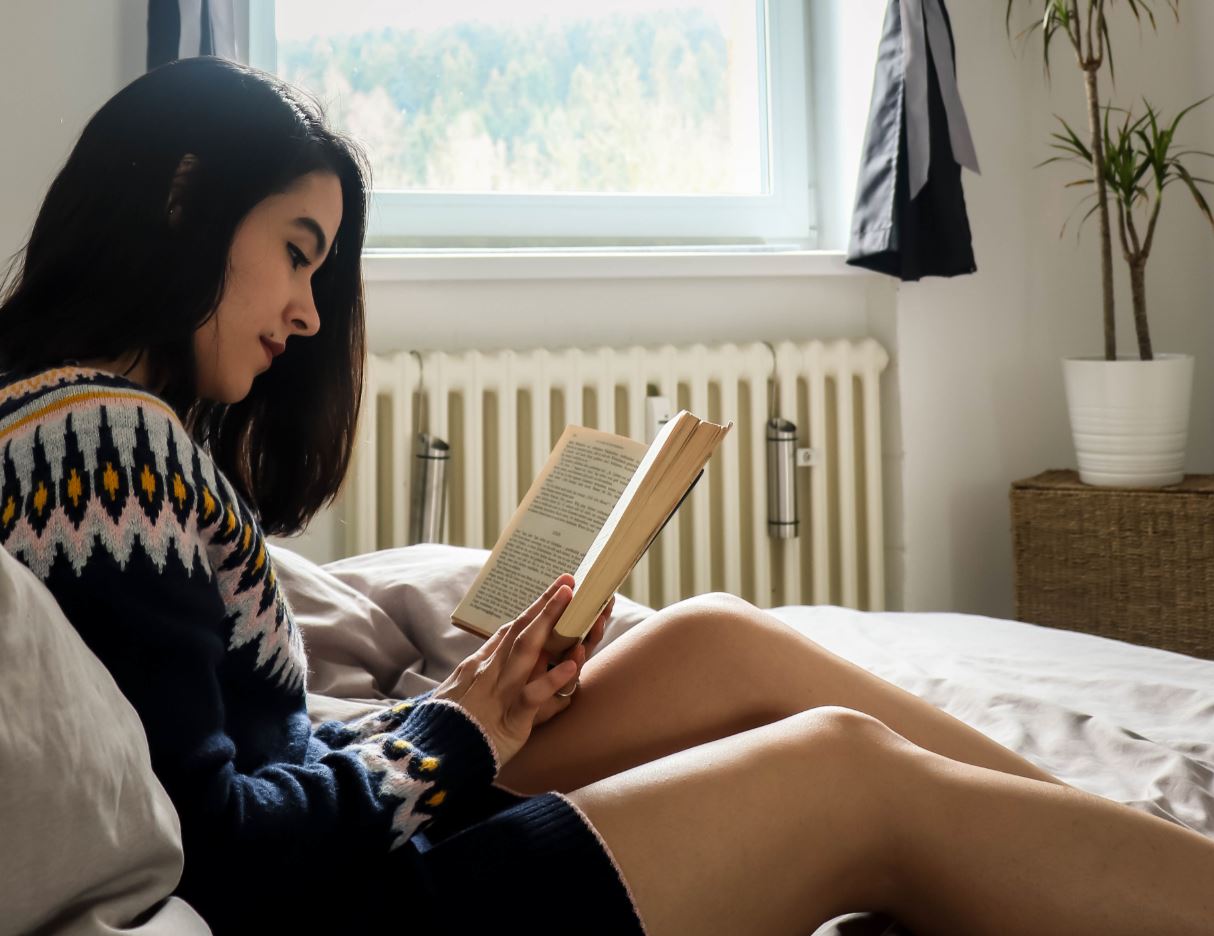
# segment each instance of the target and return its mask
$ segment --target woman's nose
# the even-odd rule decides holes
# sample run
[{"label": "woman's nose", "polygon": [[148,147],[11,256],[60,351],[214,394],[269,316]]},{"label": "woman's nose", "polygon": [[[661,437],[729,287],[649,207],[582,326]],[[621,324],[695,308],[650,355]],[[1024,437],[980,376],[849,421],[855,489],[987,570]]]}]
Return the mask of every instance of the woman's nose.
[{"label": "woman's nose", "polygon": [[292,330],[305,336],[314,335],[319,329],[320,324],[319,315],[310,286],[307,286],[298,299],[291,304],[288,315]]}]

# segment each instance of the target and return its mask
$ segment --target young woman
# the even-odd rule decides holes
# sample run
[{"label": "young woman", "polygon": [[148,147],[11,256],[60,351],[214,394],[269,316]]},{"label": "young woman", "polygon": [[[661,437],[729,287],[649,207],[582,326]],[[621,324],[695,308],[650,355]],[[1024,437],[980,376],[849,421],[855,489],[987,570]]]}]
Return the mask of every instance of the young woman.
[{"label": "young woman", "polygon": [[95,114],[50,189],[0,307],[0,544],[38,573],[141,716],[157,773],[181,816],[186,865],[179,890],[218,932],[422,930],[710,934],[803,934],[846,910],[886,910],[920,933],[1208,933],[1214,930],[1214,843],[1182,828],[1068,787],[940,711],[836,657],[742,600],[721,594],[664,608],[590,660],[606,615],[570,658],[552,667],[541,646],[571,595],[566,575],[432,691],[352,722],[310,726],[305,704],[306,655],[262,536],[299,529],[338,490],[351,450],[365,355],[360,263],[367,197],[366,171],[354,147],[327,129],[314,107],[272,76],[204,57],[171,64],[137,79]]}]

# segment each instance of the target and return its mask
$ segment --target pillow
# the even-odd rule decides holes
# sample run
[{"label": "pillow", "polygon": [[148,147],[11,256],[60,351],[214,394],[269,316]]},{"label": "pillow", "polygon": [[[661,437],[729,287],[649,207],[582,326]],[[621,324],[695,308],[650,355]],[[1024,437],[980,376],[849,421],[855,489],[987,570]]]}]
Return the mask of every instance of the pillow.
[{"label": "pillow", "polygon": [[105,669],[66,619],[52,595],[26,567],[0,547],[0,823],[4,846],[0,851],[0,935],[37,931],[58,934],[209,934],[209,928],[185,902],[169,896],[179,880],[183,865],[179,822],[174,807],[152,771],[147,743],[139,718]]},{"label": "pillow", "polygon": [[[437,544],[424,544],[386,549],[319,565],[273,541],[268,545],[276,575],[303,635],[309,660],[309,710],[314,720],[352,717],[370,705],[424,693],[437,685],[484,642],[480,637],[455,627],[449,618],[489,556],[489,550]],[[599,650],[653,613],[652,609],[619,595]],[[347,700],[346,704],[333,703],[334,698]]]}]

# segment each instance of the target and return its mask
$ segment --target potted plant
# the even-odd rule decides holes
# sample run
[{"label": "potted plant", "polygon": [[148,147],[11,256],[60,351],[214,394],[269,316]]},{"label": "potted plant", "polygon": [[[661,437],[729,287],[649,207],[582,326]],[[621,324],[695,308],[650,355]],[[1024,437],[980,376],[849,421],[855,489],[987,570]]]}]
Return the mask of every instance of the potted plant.
[{"label": "potted plant", "polygon": [[[1182,481],[1194,364],[1191,354],[1155,354],[1150,343],[1144,270],[1150,256],[1165,189],[1181,181],[1213,227],[1214,219],[1199,187],[1210,182],[1193,172],[1187,162],[1210,153],[1180,148],[1174,137],[1181,122],[1198,101],[1167,124],[1148,102],[1141,118],[1127,111],[1114,123],[1112,105],[1100,105],[1099,73],[1107,60],[1112,75],[1113,59],[1106,10],[1115,0],[1044,0],[1044,15],[1027,31],[1042,30],[1047,72],[1052,41],[1065,34],[1085,79],[1088,119],[1086,140],[1059,117],[1063,132],[1054,134],[1054,147],[1062,153],[1043,164],[1064,160],[1085,166],[1085,176],[1067,185],[1090,189],[1084,200],[1093,202],[1080,225],[1094,215],[1099,218],[1105,342],[1103,357],[1064,359],[1064,376],[1081,481],[1092,484],[1138,487],[1172,484]],[[1139,355],[1118,357],[1115,332],[1112,251],[1112,221],[1115,216],[1122,255],[1129,268]],[[1123,5],[1140,21],[1156,26],[1152,0],[1123,0]],[[1180,0],[1162,0],[1178,20]],[[1007,0],[1008,29],[1016,0]]]},{"label": "potted plant", "polygon": [[[1146,113],[1137,118],[1129,111],[1111,127],[1112,106],[1106,108],[1100,136],[1103,149],[1102,173],[1115,210],[1119,243],[1129,270],[1138,356],[1112,362],[1100,359],[1068,358],[1063,365],[1073,433],[1082,481],[1093,484],[1147,486],[1173,484],[1182,481],[1194,366],[1192,354],[1154,354],[1147,315],[1146,266],[1152,250],[1165,189],[1178,181],[1187,188],[1199,209],[1214,228],[1214,216],[1199,187],[1211,182],[1193,174],[1184,160],[1212,154],[1178,147],[1175,136],[1183,117],[1205,100],[1184,109],[1167,125],[1149,102],[1144,102]],[[1055,134],[1055,148],[1065,154],[1046,161],[1067,160],[1090,167],[1096,163],[1092,152],[1060,117],[1064,133]],[[1069,185],[1091,188],[1093,179],[1086,177]]]}]

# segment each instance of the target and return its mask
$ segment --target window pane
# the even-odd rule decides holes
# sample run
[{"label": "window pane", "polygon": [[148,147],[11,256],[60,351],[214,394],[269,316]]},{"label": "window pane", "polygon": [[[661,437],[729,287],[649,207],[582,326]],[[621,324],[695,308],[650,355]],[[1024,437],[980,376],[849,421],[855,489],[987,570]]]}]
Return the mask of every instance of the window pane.
[{"label": "window pane", "polygon": [[335,123],[360,140],[369,152],[377,191],[754,195],[768,193],[764,56],[761,46],[761,0],[597,0],[593,8],[566,0],[454,0],[432,5],[393,0],[336,5],[332,0],[280,0],[275,4],[278,74],[316,94]]}]

